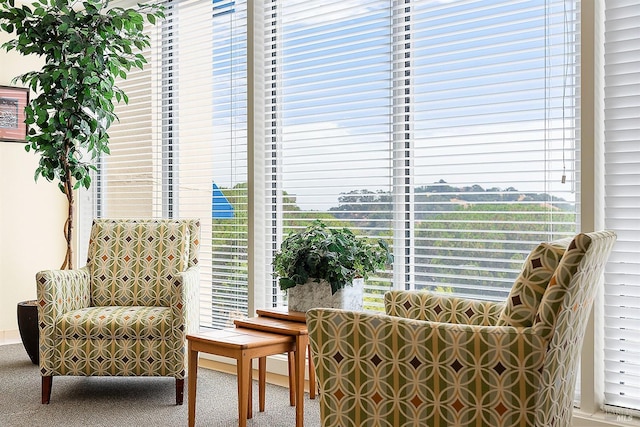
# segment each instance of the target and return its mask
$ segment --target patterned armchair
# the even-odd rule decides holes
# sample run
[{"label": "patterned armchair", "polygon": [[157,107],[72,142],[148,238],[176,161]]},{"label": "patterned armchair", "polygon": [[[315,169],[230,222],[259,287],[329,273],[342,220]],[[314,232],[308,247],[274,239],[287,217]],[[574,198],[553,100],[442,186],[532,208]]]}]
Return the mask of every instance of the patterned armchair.
[{"label": "patterned armchair", "polygon": [[323,426],[515,426],[545,426],[568,427],[571,423],[576,371],[588,316],[608,257],[616,238],[614,232],[604,231],[578,235],[573,239],[541,244],[531,252],[506,301],[499,303],[474,301],[426,292],[392,291],[385,295],[386,315],[328,309],[314,309],[306,313],[311,347],[320,389],[321,418]]},{"label": "patterned armchair", "polygon": [[53,375],[87,376],[171,376],[176,378],[176,404],[182,404],[185,372],[185,334],[198,328],[197,298],[199,279],[198,265],[200,224],[198,220],[121,220],[95,219],[92,226],[87,265],[77,270],[57,270],[41,271],[36,275],[39,323],[40,370],[42,378],[42,403],[49,403]]}]

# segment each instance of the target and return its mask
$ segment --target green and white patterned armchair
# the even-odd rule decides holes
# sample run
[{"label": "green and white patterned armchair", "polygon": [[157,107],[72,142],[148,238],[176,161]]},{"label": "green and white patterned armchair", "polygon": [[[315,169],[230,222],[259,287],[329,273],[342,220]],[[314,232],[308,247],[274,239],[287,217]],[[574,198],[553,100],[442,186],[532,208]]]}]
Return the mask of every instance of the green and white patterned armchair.
[{"label": "green and white patterned armchair", "polygon": [[572,239],[541,244],[531,252],[506,301],[499,303],[477,301],[417,291],[390,291],[385,296],[386,315],[328,309],[312,309],[307,314],[310,341],[319,387],[322,425],[346,427],[374,426],[379,427],[422,426],[492,426],[568,427],[571,423],[576,371],[588,317],[607,260],[616,238],[612,231],[578,234]]},{"label": "green and white patterned armchair", "polygon": [[41,271],[36,275],[39,325],[40,370],[42,378],[42,403],[49,403],[53,376],[59,375],[82,376],[170,376],[176,378],[176,404],[182,404],[185,373],[185,344],[186,334],[198,328],[198,300],[199,274],[198,267],[200,224],[198,220],[147,219],[133,220],[95,219],[92,225],[87,265],[77,270],[55,270]]}]

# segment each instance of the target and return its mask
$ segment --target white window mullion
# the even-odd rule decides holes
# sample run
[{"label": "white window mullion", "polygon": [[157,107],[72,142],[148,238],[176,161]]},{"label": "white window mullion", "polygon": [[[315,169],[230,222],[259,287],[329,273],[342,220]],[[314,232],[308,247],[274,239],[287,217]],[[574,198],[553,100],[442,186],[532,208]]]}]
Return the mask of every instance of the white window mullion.
[{"label": "white window mullion", "polygon": [[[282,162],[278,154],[281,150],[282,140],[281,132],[282,126],[282,97],[280,92],[279,53],[282,48],[281,38],[282,26],[282,18],[279,12],[280,4],[279,0],[268,0],[266,4],[264,15],[267,26],[265,33],[265,60],[266,64],[265,91],[265,103],[267,131],[265,131],[265,148],[268,164],[266,164],[265,201],[268,216],[266,220],[267,224],[264,231],[266,243],[266,254],[272,254],[268,259],[272,259],[273,252],[284,237],[284,213],[287,208],[286,194],[283,188],[282,171]],[[274,280],[270,279],[266,281],[271,294],[272,305],[282,305],[282,297]]]},{"label": "white window mullion", "polygon": [[160,181],[162,186],[162,194],[167,196],[155,199],[153,216],[161,216],[167,218],[179,218],[179,208],[176,202],[179,197],[179,163],[177,157],[176,145],[179,140],[179,127],[177,101],[179,94],[179,54],[177,34],[178,20],[178,15],[174,1],[168,1],[165,6],[165,20],[161,21],[162,37],[156,44],[162,46],[162,62],[151,68],[155,74],[159,72],[162,78],[160,89],[154,96],[162,98],[161,106],[153,105],[153,109],[162,122],[161,144],[153,144],[152,147],[159,152],[162,157],[162,164]]},{"label": "white window mullion", "polygon": [[269,228],[269,221],[266,217],[267,205],[265,198],[265,176],[267,172],[265,142],[265,116],[266,102],[264,78],[265,74],[265,47],[263,41],[265,30],[270,22],[264,12],[270,5],[258,0],[248,0],[247,11],[247,186],[247,227],[248,275],[247,314],[253,315],[256,309],[271,306],[275,292],[263,278],[272,271],[266,264],[266,243],[269,238],[265,230]]},{"label": "white window mullion", "polygon": [[393,81],[392,106],[392,125],[393,191],[393,251],[394,255],[393,278],[393,289],[413,288],[415,282],[415,209],[413,155],[413,98],[411,44],[411,1],[394,0],[392,16],[392,77]]}]

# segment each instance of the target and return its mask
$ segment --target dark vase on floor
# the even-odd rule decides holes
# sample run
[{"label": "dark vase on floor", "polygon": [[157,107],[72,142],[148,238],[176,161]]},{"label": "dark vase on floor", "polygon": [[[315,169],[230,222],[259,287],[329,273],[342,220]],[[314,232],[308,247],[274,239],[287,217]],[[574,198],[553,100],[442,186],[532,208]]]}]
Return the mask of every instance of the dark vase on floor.
[{"label": "dark vase on floor", "polygon": [[35,299],[18,303],[17,310],[18,325],[21,338],[23,345],[33,364],[39,364],[39,337],[38,318],[37,303]]}]

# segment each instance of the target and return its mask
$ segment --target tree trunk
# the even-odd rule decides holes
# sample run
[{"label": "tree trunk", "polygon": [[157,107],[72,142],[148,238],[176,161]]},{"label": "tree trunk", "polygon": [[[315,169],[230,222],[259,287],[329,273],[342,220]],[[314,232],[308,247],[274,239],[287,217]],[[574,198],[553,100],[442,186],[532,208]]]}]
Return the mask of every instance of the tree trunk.
[{"label": "tree trunk", "polygon": [[74,217],[74,193],[71,174],[68,169],[65,184],[64,182],[65,193],[68,203],[68,214],[66,222],[65,221],[64,232],[65,238],[67,245],[64,261],[60,269],[73,269],[73,249],[72,244]]}]

